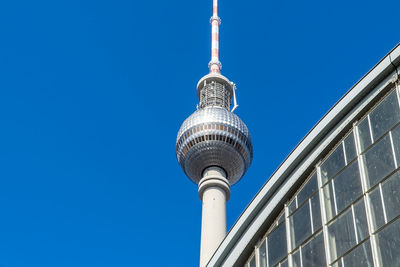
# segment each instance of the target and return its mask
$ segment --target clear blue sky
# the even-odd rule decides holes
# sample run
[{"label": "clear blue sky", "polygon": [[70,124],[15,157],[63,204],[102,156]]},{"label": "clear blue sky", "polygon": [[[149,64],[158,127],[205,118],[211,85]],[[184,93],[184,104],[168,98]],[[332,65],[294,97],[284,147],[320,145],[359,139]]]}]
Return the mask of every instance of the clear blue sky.
[{"label": "clear blue sky", "polygon": [[[197,195],[197,187],[185,177],[175,158],[175,138],[182,121],[193,112],[197,103],[195,88],[197,82],[208,70],[210,35],[211,0],[193,1],[99,1],[79,0],[35,1],[13,0],[0,2],[0,267],[39,266],[48,267],[69,266],[197,266],[199,258],[201,203]],[[221,58],[224,75],[237,83],[239,107],[236,112],[248,125],[254,141],[254,161],[246,176],[233,188],[228,207],[228,225],[229,229],[252,198],[288,154],[312,127],[347,90],[399,42],[399,1],[264,1],[220,0],[221,32]]]}]

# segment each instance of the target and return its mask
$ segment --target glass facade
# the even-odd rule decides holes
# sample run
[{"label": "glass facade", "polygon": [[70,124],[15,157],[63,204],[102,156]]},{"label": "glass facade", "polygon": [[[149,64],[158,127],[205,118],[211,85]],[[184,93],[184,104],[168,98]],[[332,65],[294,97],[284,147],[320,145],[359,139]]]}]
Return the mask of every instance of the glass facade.
[{"label": "glass facade", "polygon": [[295,194],[285,205],[281,213],[258,244],[249,260],[245,263],[245,267],[273,267],[277,266],[300,267],[326,266],[345,267],[363,266],[394,267],[400,266],[400,121],[399,88],[392,90],[359,121],[355,123],[348,133],[338,142],[332,151],[316,165],[314,170]]}]

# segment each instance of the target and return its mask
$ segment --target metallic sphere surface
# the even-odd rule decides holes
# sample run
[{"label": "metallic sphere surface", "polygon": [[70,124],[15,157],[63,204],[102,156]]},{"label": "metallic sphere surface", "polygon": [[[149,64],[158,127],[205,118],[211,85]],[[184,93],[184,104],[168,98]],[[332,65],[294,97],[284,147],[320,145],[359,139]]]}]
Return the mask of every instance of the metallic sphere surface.
[{"label": "metallic sphere surface", "polygon": [[194,183],[198,184],[202,176],[205,169],[212,166],[217,166],[221,168],[226,172],[228,181],[232,185],[239,181],[241,177],[245,174],[252,161],[253,151],[251,137],[247,127],[237,115],[221,107],[207,107],[198,110],[186,119],[182,125],[178,133],[176,143],[176,153],[178,161],[185,173]]}]

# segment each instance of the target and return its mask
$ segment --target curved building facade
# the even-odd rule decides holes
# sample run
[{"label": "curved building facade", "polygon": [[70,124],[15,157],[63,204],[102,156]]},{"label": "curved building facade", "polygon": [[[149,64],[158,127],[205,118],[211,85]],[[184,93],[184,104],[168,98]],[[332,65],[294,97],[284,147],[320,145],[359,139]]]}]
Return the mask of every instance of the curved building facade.
[{"label": "curved building facade", "polygon": [[332,266],[336,267],[371,266],[391,267],[400,266],[400,83],[399,79],[400,67],[400,46],[397,46],[355,85],[315,126],[291,153],[261,189],[234,225],[209,262],[207,266],[284,267],[309,267]]}]

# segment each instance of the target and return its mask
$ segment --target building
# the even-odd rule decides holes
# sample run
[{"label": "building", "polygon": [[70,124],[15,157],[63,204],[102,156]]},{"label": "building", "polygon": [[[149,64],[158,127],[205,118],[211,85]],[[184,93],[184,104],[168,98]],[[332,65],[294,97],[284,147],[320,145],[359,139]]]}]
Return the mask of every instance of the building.
[{"label": "building", "polygon": [[239,218],[213,255],[207,266],[283,267],[358,266],[373,266],[390,267],[400,266],[400,94],[400,46],[398,45],[341,98],[319,122],[311,130],[263,186]]}]

